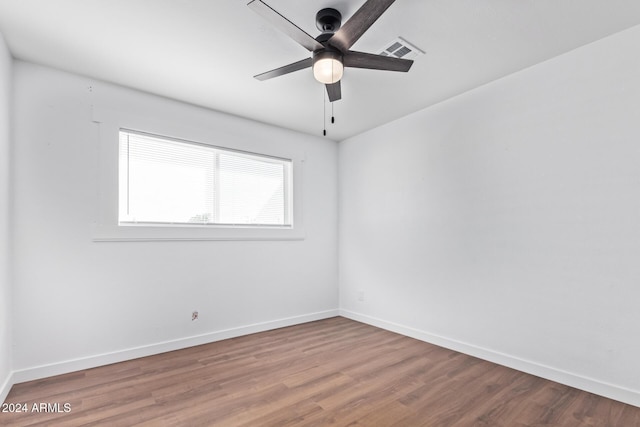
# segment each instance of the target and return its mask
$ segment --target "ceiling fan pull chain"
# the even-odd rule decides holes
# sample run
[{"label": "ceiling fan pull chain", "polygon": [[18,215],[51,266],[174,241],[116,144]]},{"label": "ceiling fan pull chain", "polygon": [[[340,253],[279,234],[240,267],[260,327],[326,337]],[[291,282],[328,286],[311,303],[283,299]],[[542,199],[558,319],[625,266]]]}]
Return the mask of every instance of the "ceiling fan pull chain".
[{"label": "ceiling fan pull chain", "polygon": [[331,105],[332,109],[332,113],[331,122],[333,124],[335,123],[334,110],[334,102],[332,102]]},{"label": "ceiling fan pull chain", "polygon": [[323,104],[323,136],[325,136],[327,135],[326,128],[326,98],[324,88],[324,86],[322,86]]}]

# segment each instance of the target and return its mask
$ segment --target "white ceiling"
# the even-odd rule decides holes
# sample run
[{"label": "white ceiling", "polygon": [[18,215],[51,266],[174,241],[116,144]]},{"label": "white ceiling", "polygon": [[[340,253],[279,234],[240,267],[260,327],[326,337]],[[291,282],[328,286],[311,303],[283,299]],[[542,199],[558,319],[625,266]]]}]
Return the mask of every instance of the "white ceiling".
[{"label": "white ceiling", "polygon": [[[314,80],[310,69],[262,82],[252,79],[253,75],[305,58],[310,53],[249,10],[244,0],[0,0],[0,29],[14,57],[138,89],[217,110],[320,136],[323,128],[323,87]],[[400,35],[424,51],[408,74],[347,68],[342,83],[342,99],[334,104],[336,124],[327,124],[328,138],[341,140],[413,112],[509,74],[640,23],[640,0],[397,0],[354,46],[354,50],[376,53],[389,41]],[[315,13],[325,7],[334,7],[343,13],[343,23],[363,4],[365,0],[264,0],[314,37],[319,33],[315,26]]]}]

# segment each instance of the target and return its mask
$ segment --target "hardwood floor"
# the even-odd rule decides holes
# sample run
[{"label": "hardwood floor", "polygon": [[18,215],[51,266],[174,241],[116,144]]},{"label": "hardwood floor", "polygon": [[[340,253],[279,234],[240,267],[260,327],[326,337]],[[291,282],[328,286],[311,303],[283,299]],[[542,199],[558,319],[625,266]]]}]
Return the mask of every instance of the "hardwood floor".
[{"label": "hardwood floor", "polygon": [[[582,426],[623,427],[640,426],[640,409],[419,341],[336,316],[329,319],[247,336],[17,385],[13,386],[6,404],[26,404],[28,413],[0,413],[0,425],[13,426],[133,426],[365,426],[369,427],[458,426]],[[46,408],[60,412],[32,412],[34,403],[57,404]]]}]

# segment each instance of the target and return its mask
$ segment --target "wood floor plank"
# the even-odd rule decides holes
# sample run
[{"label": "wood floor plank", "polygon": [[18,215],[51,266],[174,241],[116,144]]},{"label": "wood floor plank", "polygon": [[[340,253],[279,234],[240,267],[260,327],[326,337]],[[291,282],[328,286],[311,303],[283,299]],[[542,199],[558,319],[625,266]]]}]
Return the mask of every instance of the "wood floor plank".
[{"label": "wood floor plank", "polygon": [[577,427],[623,427],[640,426],[640,408],[624,404],[344,318],[335,318],[279,329],[16,385],[11,390],[5,403],[37,404],[71,404],[71,412],[0,413],[0,426],[216,426],[229,427],[294,426],[411,427],[415,426],[498,427],[548,426]]}]

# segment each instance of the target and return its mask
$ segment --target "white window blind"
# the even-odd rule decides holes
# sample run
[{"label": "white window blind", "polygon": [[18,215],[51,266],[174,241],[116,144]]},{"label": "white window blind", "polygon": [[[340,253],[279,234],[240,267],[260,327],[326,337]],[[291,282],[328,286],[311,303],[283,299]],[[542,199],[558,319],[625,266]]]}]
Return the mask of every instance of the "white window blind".
[{"label": "white window blind", "polygon": [[119,223],[124,224],[195,224],[206,225],[279,227],[292,225],[292,160],[236,151],[136,132],[121,130],[119,145]]}]

